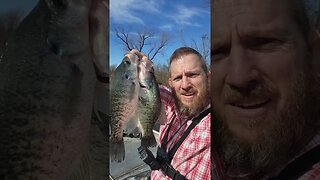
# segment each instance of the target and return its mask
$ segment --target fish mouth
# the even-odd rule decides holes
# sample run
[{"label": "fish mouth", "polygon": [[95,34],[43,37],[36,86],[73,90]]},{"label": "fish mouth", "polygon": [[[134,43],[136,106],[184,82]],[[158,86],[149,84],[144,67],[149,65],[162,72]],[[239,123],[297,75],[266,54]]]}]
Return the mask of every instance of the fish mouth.
[{"label": "fish mouth", "polygon": [[139,83],[140,87],[143,88],[150,89],[151,86],[144,84],[140,82]]}]

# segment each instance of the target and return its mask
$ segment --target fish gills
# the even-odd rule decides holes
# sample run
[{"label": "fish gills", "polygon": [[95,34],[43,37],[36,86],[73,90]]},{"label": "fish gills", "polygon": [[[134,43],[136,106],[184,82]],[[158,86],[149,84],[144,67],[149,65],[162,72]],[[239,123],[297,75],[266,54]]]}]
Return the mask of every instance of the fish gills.
[{"label": "fish gills", "polygon": [[159,116],[161,108],[161,103],[159,90],[157,82],[154,73],[153,64],[145,55],[141,60],[139,67],[139,86],[140,84],[139,93],[138,114],[139,120],[139,124],[142,135],[141,140],[141,145],[145,147],[153,147],[157,144],[152,130],[155,122],[156,122]]},{"label": "fish gills", "polygon": [[131,119],[137,108],[138,98],[138,86],[139,88],[138,79],[138,72],[137,68],[139,61],[138,56],[132,53],[126,55],[121,63],[115,70],[111,76],[110,87],[111,113],[110,126],[111,126],[110,149],[109,148],[111,161],[115,161],[120,162],[124,160],[125,154],[124,144],[123,137],[123,132],[125,124]]}]

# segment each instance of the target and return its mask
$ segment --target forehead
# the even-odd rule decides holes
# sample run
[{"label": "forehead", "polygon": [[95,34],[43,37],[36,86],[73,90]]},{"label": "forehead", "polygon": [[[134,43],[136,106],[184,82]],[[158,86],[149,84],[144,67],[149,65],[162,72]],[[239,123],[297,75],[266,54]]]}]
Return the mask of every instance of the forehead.
[{"label": "forehead", "polygon": [[291,8],[290,1],[284,0],[279,1],[277,0],[216,0],[213,4],[211,23],[212,34],[213,38],[219,38],[226,33],[230,33],[231,29],[236,27],[241,31],[262,31],[275,30],[280,32],[286,30],[289,24],[293,23],[292,18],[292,13]]},{"label": "forehead", "polygon": [[188,55],[183,55],[179,56],[171,62],[170,68],[170,72],[173,73],[179,73],[185,71],[189,71],[198,70],[202,68],[202,63],[200,59],[197,55],[193,54],[186,54]]}]

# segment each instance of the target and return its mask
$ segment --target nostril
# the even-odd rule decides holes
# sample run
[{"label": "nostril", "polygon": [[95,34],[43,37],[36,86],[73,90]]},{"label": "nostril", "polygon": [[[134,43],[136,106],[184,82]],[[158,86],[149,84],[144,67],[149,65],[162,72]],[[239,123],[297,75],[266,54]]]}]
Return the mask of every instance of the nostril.
[{"label": "nostril", "polygon": [[182,90],[186,92],[190,91],[192,88],[192,86],[184,86],[180,88],[182,89]]},{"label": "nostril", "polygon": [[234,90],[239,92],[244,95],[248,95],[253,91],[259,87],[259,82],[255,80],[251,80],[253,81],[250,81],[246,83],[244,83],[240,85],[229,84],[230,88]]}]

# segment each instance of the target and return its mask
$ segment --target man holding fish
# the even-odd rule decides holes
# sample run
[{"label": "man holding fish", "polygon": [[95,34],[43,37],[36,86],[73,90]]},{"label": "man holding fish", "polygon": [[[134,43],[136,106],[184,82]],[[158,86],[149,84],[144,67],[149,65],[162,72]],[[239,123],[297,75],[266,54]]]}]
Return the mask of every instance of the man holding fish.
[{"label": "man holding fish", "polygon": [[[209,93],[210,70],[209,72],[203,57],[194,49],[187,47],[177,48],[170,58],[169,69],[169,88],[161,85],[159,86],[161,99],[165,106],[167,121],[165,124],[160,126],[160,143],[157,154],[157,159],[161,167],[159,170],[153,170],[151,173],[151,179],[210,179],[211,177],[218,180],[218,171],[215,165],[211,163],[211,146],[210,142],[211,112]],[[210,168],[214,170],[210,174]]]},{"label": "man holding fish", "polygon": [[[125,152],[122,132],[131,133],[141,133],[141,145],[138,149],[141,159],[149,165],[152,170],[150,179],[211,179],[219,179],[217,167],[211,161],[211,146],[210,142],[211,112],[209,93],[210,70],[208,71],[206,64],[200,53],[193,49],[188,47],[180,47],[170,57],[168,87],[157,84],[154,75],[153,64],[144,54],[136,50],[132,50],[126,54],[122,62],[116,69],[111,78],[111,124],[110,155],[111,161],[121,162],[125,157]],[[165,123],[160,122],[160,131],[158,148],[156,159],[147,148],[156,145],[153,135],[149,133],[161,113],[161,101],[164,106],[166,121]]]}]

